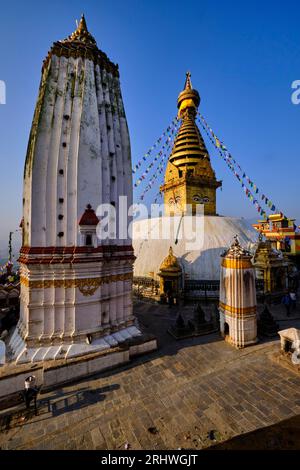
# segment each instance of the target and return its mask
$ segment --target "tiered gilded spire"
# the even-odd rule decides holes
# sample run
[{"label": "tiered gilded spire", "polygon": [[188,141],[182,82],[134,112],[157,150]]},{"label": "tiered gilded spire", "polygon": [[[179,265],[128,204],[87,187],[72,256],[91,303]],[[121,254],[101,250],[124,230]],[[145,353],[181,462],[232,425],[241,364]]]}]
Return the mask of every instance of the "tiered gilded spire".
[{"label": "tiered gilded spire", "polygon": [[[177,100],[178,112],[178,118],[182,118],[182,122],[177,136],[175,140],[170,160],[171,163],[177,166],[194,167],[200,161],[204,159],[209,163],[209,156],[204,141],[196,124],[195,119],[198,107],[200,103],[200,97],[197,90],[193,89],[191,81],[191,74],[187,71],[184,89],[179,95]],[[214,176],[213,171],[209,164],[206,167],[206,172],[208,172],[208,176]]]},{"label": "tiered gilded spire", "polygon": [[178,114],[178,119],[182,120],[179,130],[174,142],[173,148],[167,165],[164,184],[160,188],[164,193],[164,200],[166,207],[166,213],[173,214],[178,212],[182,213],[189,204],[194,212],[197,204],[204,204],[204,213],[208,215],[216,215],[216,189],[221,186],[221,182],[217,181],[214,171],[211,165],[209,155],[203,139],[195,121],[197,114],[197,110],[200,103],[200,97],[198,91],[192,87],[191,76],[190,72],[187,72],[184,88],[179,95],[177,100]]},{"label": "tiered gilded spire", "polygon": [[85,44],[86,45],[94,46],[97,47],[97,45],[96,41],[89,31],[88,30],[84,14],[82,14],[80,21],[75,31],[69,36],[64,40],[61,42],[80,42]]}]

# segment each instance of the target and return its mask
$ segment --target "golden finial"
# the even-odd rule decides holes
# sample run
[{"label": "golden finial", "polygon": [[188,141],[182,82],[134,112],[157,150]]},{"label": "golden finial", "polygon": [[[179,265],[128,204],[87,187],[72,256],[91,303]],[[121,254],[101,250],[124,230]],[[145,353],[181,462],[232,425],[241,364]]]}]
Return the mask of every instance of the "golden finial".
[{"label": "golden finial", "polygon": [[163,261],[160,266],[160,270],[181,270],[178,261],[173,252],[173,251],[172,247],[169,248],[169,252],[168,254]]},{"label": "golden finial", "polygon": [[191,78],[191,74],[188,70],[188,72],[186,72],[186,79],[184,89],[187,90],[191,90],[192,88]]},{"label": "golden finial", "polygon": [[245,257],[247,258],[251,257],[250,252],[241,246],[239,240],[238,235],[235,235],[232,243],[230,247],[230,248],[225,251],[222,256],[228,257],[231,258],[241,258]]},{"label": "golden finial", "polygon": [[66,39],[62,42],[67,42],[72,41],[81,42],[87,45],[92,46],[97,46],[95,39],[93,37],[88,30],[84,14],[82,14],[79,23],[76,19],[76,25],[77,27],[75,31]]},{"label": "golden finial", "polygon": [[188,70],[186,73],[186,78],[184,87],[183,91],[179,95],[177,101],[177,105],[179,110],[178,116],[180,119],[187,108],[191,110],[195,113],[200,103],[200,98],[199,94],[197,90],[193,89],[191,81],[191,74]]},{"label": "golden finial", "polygon": [[80,21],[77,29],[82,32],[83,31],[88,32],[87,26],[84,14],[82,13]]}]

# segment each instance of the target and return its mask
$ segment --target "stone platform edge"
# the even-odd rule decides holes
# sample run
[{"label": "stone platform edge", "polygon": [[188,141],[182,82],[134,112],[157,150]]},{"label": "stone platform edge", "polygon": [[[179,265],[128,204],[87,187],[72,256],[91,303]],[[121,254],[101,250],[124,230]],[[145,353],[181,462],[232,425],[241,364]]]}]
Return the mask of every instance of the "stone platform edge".
[{"label": "stone platform edge", "polygon": [[106,351],[102,351],[65,359],[54,360],[31,364],[33,363],[19,365],[11,364],[6,364],[0,368],[0,398],[15,394],[24,389],[24,384],[25,378],[29,375],[35,375],[36,379],[37,385],[41,387],[41,394],[56,388],[99,373],[129,363],[132,358],[157,350],[157,341],[155,336],[148,334],[143,334],[134,338],[128,339],[116,347]]}]

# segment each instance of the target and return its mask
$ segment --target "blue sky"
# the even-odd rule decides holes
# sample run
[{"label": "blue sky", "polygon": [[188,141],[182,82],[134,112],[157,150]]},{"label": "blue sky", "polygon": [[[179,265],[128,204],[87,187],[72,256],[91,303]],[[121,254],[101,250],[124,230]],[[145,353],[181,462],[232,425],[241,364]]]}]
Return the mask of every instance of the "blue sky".
[{"label": "blue sky", "polygon": [[[191,70],[193,85],[201,95],[200,110],[246,172],[283,212],[300,220],[300,208],[298,202],[298,183],[300,171],[299,144],[300,105],[296,106],[291,103],[291,83],[300,78],[300,3],[295,1],[254,1],[250,2],[193,0],[125,1],[80,0],[42,2],[28,0],[22,1],[1,2],[0,80],[5,80],[7,89],[7,105],[0,105],[0,189],[0,242],[7,239],[7,231],[16,229],[21,218],[22,178],[26,149],[39,83],[42,62],[53,41],[66,37],[75,29],[75,20],[84,11],[89,29],[95,37],[100,48],[106,52],[112,61],[120,63],[121,83],[131,138],[133,163],[141,157],[176,114],[176,98],[183,85],[186,71]],[[223,180],[223,191],[218,193],[218,213],[253,218],[258,214],[241,190],[240,185],[217,155],[212,151],[211,159],[218,178]]]}]

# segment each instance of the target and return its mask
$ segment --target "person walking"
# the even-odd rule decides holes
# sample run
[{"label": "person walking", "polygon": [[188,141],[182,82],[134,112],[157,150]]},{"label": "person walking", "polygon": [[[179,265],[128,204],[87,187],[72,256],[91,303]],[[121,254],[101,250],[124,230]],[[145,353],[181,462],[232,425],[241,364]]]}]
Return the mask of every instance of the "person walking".
[{"label": "person walking", "polygon": [[288,293],[283,296],[282,301],[283,305],[285,305],[287,316],[288,318],[290,315],[291,299],[289,293]]},{"label": "person walking", "polygon": [[292,310],[296,310],[296,307],[297,297],[295,292],[290,292],[290,298],[291,302]]},{"label": "person walking", "polygon": [[34,404],[35,414],[37,414],[37,405],[36,401],[37,399],[38,389],[36,385],[36,377],[32,375],[25,379],[24,388],[24,398],[27,411],[30,407],[30,404],[32,400],[34,400]]}]

